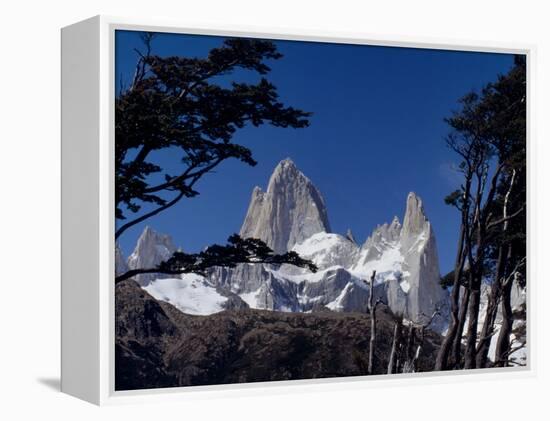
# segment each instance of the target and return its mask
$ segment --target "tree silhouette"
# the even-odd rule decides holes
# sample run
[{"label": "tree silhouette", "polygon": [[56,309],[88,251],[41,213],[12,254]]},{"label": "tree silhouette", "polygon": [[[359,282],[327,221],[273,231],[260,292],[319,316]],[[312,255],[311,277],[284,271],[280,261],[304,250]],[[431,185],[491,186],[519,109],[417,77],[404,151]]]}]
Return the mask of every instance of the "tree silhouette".
[{"label": "tree silhouette", "polygon": [[[310,113],[285,105],[279,101],[276,87],[264,77],[270,70],[267,60],[279,60],[282,56],[271,41],[238,38],[225,40],[221,47],[212,49],[204,59],[178,56],[162,57],[152,54],[152,44],[155,34],[143,32],[144,51],[137,51],[139,57],[130,87],[122,87],[115,100],[115,210],[117,221],[115,240],[131,227],[152,217],[173,206],[182,199],[197,196],[196,184],[205,175],[211,172],[224,161],[233,158],[252,166],[257,165],[250,149],[231,141],[235,133],[248,124],[256,127],[266,124],[284,128],[303,128],[308,126]],[[225,246],[215,245],[198,254],[175,253],[173,257],[157,267],[132,270],[117,277],[118,281],[143,273],[184,273],[194,271],[200,272],[211,266],[231,266],[237,263],[287,263],[313,269],[314,265],[292,252],[277,256],[260,240],[243,240],[234,235]],[[180,170],[175,174],[170,174],[154,162],[152,155],[168,148],[181,161]],[[249,71],[260,76],[258,83],[242,83],[231,79],[237,69]]]},{"label": "tree silhouette", "polygon": [[[500,302],[503,320],[496,351],[496,365],[507,364],[509,353],[509,338],[512,327],[512,310],[510,306],[511,279],[523,276],[526,252],[525,240],[526,178],[526,70],[525,57],[517,56],[511,70],[483,88],[480,94],[470,93],[461,99],[462,108],[446,120],[452,130],[447,139],[447,144],[460,158],[459,170],[463,176],[463,182],[458,190],[446,197],[446,203],[455,207],[460,211],[461,223],[455,267],[451,276],[446,276],[446,284],[452,284],[450,324],[436,360],[436,370],[464,367],[468,369],[486,367],[490,342],[493,334],[496,314]],[[480,309],[481,287],[484,280],[491,283],[491,291],[482,330],[478,332]],[[466,337],[465,350],[462,356],[462,340],[464,333]],[[459,293],[462,286],[465,294]]]}]

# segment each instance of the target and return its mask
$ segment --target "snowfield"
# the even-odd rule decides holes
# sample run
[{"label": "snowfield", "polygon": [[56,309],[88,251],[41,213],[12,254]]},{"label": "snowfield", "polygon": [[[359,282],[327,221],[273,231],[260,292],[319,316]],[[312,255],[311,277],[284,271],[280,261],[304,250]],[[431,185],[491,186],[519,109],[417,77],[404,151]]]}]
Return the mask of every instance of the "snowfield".
[{"label": "snowfield", "polygon": [[266,308],[265,303],[262,303],[262,305],[260,305],[259,300],[259,295],[261,288],[257,290],[252,292],[247,293],[243,293],[239,295],[241,299],[247,303],[251,308],[260,309],[260,308],[264,309]]},{"label": "snowfield", "polygon": [[377,284],[388,281],[391,279],[400,279],[403,274],[403,269],[404,257],[402,254],[398,243],[386,243],[386,248],[377,250],[381,253],[379,259],[366,261],[366,251],[363,251],[358,263],[353,266],[350,270],[350,272],[360,279],[370,279],[374,270],[376,270],[377,274],[374,282]]},{"label": "snowfield", "polygon": [[194,274],[186,274],[179,278],[174,278],[156,279],[143,288],[156,299],[172,304],[181,311],[187,314],[198,315],[207,315],[219,312],[224,310],[223,305],[227,300],[227,298],[219,294],[214,287],[210,286],[202,276]]}]

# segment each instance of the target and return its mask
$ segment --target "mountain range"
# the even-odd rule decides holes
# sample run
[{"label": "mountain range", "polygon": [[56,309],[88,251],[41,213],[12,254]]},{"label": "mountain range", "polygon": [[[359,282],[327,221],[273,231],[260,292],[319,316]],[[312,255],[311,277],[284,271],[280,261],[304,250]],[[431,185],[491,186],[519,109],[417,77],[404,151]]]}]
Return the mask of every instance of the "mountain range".
[{"label": "mountain range", "polygon": [[[134,279],[155,298],[171,303],[186,314],[211,314],[226,309],[247,307],[292,312],[309,312],[330,310],[340,312],[365,312],[370,290],[365,282],[376,271],[374,292],[377,298],[386,303],[394,313],[418,323],[428,320],[435,310],[442,312],[433,325],[439,330],[445,329],[448,294],[441,286],[436,241],[433,228],[425,213],[421,199],[412,191],[406,199],[406,210],[401,223],[397,216],[389,223],[378,225],[363,244],[358,244],[350,231],[345,236],[331,231],[326,205],[321,193],[290,159],[285,159],[276,166],[264,191],[259,187],[254,188],[246,215],[239,234],[244,238],[250,237],[262,239],[277,253],[293,250],[301,256],[312,260],[320,269],[315,273],[288,265],[278,267],[256,264],[242,264],[234,268],[214,268],[205,276],[187,274],[177,277],[162,275],[139,275]],[[132,254],[125,260],[117,246],[116,261],[117,274],[128,268],[154,267],[177,249],[171,237],[146,227],[140,237]]]}]

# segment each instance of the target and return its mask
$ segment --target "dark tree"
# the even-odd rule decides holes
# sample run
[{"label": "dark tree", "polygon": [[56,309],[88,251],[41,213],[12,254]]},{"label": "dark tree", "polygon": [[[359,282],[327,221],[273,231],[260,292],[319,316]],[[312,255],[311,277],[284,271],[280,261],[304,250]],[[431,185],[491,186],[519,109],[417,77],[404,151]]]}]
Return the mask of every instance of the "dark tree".
[{"label": "dark tree", "polygon": [[115,278],[117,283],[139,274],[148,273],[178,274],[189,273],[206,274],[207,269],[218,266],[233,267],[240,263],[261,263],[274,265],[289,264],[301,267],[305,267],[314,272],[318,269],[310,260],[303,259],[295,252],[291,251],[280,255],[273,252],[263,241],[251,238],[243,239],[237,235],[232,235],[228,240],[228,246],[212,245],[202,252],[195,254],[191,254],[180,252],[175,252],[172,257],[165,261],[155,268],[142,268],[129,271]]},{"label": "dark tree", "polygon": [[[117,227],[115,236],[116,240],[129,228],[173,206],[184,198],[191,198],[200,194],[196,189],[197,182],[227,159],[235,158],[250,166],[257,165],[250,149],[231,141],[235,133],[247,125],[257,127],[266,124],[286,128],[307,128],[309,113],[285,105],[279,100],[276,87],[264,77],[270,70],[267,62],[283,57],[272,42],[252,39],[226,39],[221,47],[212,49],[206,58],[196,58],[176,56],[162,57],[152,54],[151,44],[155,34],[142,34],[145,51],[137,51],[139,58],[133,79],[129,87],[121,89],[115,101],[115,199]],[[210,265],[230,266],[236,262],[262,261],[276,263],[288,263],[308,266],[309,262],[304,261],[291,254],[276,256],[262,242],[248,243],[231,236],[228,246],[212,246],[206,252],[195,255],[176,253],[170,261],[156,268],[145,268],[120,275],[117,280],[126,279],[137,274],[154,272],[175,273],[204,270]],[[180,163],[180,169],[175,173],[168,173],[155,163],[154,155],[168,149]],[[236,70],[258,74],[257,83],[241,83],[234,80]],[[215,259],[212,255],[213,249],[218,253]]]},{"label": "dark tree", "polygon": [[[461,188],[447,197],[446,202],[456,207],[461,213],[461,226],[451,294],[451,318],[450,325],[437,357],[436,368],[440,370],[450,368],[449,356],[452,350],[452,366],[457,367],[472,368],[485,367],[498,304],[500,300],[505,320],[509,311],[511,283],[507,283],[510,273],[517,273],[525,257],[525,224],[526,190],[525,165],[526,161],[525,122],[526,88],[524,57],[517,57],[511,71],[483,89],[480,95],[471,92],[461,100],[462,109],[446,120],[453,130],[447,140],[448,145],[460,156],[459,168],[465,178]],[[481,334],[478,338],[481,285],[485,279],[492,282],[487,313]],[[462,363],[461,344],[465,326],[467,328],[464,358]],[[510,332],[504,321],[500,336],[509,338]],[[461,286],[464,292],[461,297]]]}]

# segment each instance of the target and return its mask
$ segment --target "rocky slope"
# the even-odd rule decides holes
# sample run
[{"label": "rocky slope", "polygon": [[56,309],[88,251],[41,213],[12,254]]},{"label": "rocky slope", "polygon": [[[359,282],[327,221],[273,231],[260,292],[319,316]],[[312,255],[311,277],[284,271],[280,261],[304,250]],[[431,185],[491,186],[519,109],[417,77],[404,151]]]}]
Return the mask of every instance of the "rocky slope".
[{"label": "rocky slope", "polygon": [[[129,279],[116,285],[116,363],[115,390],[122,390],[199,385],[366,375],[370,321],[367,314],[325,312],[309,314],[276,312],[256,310],[227,311],[207,316],[193,316],[185,314],[166,302],[158,301]],[[378,328],[374,374],[386,373],[393,334],[394,319],[390,312],[382,307],[377,312]],[[419,372],[433,370],[434,353],[440,341],[438,336],[427,331],[418,365]]]}]

